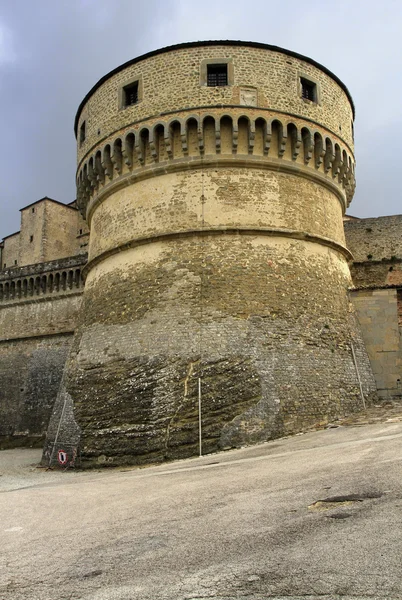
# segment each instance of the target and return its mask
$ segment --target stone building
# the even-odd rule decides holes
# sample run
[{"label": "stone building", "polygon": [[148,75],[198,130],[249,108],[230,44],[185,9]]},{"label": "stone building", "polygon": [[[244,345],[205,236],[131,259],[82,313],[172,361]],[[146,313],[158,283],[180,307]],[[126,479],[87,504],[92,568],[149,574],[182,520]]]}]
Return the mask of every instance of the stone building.
[{"label": "stone building", "polygon": [[5,383],[0,390],[1,436],[43,435],[53,405],[44,456],[51,463],[62,448],[71,460],[80,452],[82,465],[139,463],[191,455],[199,451],[200,438],[204,452],[266,440],[357,411],[379,394],[386,398],[400,396],[401,346],[401,217],[346,220],[346,239],[342,220],[354,193],[353,101],[346,87],[335,75],[311,59],[280,48],[257,43],[224,41],[183,44],[155,51],[124,64],[101,79],[83,99],[74,122],[78,143],[77,202],[66,206],[45,198],[21,211],[21,232],[4,238],[0,274],[0,376]]}]

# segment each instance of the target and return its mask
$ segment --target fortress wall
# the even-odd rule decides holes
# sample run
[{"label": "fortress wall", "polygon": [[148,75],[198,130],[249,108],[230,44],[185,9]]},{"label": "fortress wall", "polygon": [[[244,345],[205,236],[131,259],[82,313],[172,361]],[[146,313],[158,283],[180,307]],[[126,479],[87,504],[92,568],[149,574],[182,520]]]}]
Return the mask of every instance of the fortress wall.
[{"label": "fortress wall", "polygon": [[43,337],[29,337],[0,342],[0,449],[15,444],[21,445],[34,443],[36,438],[41,441],[46,432],[51,412],[59,387],[64,366],[72,338],[72,332],[68,333]]},{"label": "fortress wall", "polygon": [[51,412],[59,387],[66,359],[73,337],[82,300],[82,292],[60,295],[38,299],[2,302],[0,308],[0,446],[5,447],[17,443],[32,443],[37,438],[42,439],[46,431]]},{"label": "fortress wall", "polygon": [[359,288],[393,286],[402,286],[402,215],[395,215],[391,216],[345,221],[345,233],[347,244],[354,257],[354,261],[351,267],[352,276],[355,287]]},{"label": "fortress wall", "polygon": [[356,309],[364,340],[371,363],[379,396],[386,399],[391,398],[402,397],[402,320],[400,316],[402,312],[402,298],[400,292],[395,289],[362,290],[351,291],[351,298]]},{"label": "fortress wall", "polygon": [[16,339],[67,333],[74,331],[82,297],[82,291],[73,293],[55,295],[50,297],[18,302],[3,303],[0,307],[0,341],[5,341]]},{"label": "fortress wall", "polygon": [[358,262],[387,260],[392,258],[402,260],[402,215],[391,216],[353,220],[346,221],[344,224],[347,244],[354,257],[354,261]]}]

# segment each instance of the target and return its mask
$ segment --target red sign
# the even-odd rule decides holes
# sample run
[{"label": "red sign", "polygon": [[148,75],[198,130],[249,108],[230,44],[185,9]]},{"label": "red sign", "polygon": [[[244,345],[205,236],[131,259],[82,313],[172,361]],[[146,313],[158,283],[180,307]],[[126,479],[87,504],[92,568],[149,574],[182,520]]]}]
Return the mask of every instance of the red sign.
[{"label": "red sign", "polygon": [[67,453],[63,450],[60,450],[59,449],[57,458],[60,465],[64,465],[67,463],[68,459]]}]

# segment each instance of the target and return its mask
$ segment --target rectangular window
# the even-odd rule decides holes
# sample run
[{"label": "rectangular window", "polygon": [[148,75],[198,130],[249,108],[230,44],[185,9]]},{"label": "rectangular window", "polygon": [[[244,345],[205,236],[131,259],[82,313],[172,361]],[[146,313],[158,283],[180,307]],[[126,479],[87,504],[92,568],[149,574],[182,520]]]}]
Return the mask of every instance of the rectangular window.
[{"label": "rectangular window", "polygon": [[123,98],[124,106],[126,107],[137,104],[139,99],[138,88],[138,81],[135,82],[123,88]]},{"label": "rectangular window", "polygon": [[303,78],[300,79],[301,83],[301,92],[302,98],[309,100],[313,102],[317,102],[317,87],[315,83]]},{"label": "rectangular window", "polygon": [[35,213],[35,207],[32,208],[32,213]]},{"label": "rectangular window", "polygon": [[85,140],[86,136],[86,121],[83,121],[80,127],[80,138],[79,140],[81,145]]},{"label": "rectangular window", "polygon": [[227,64],[208,64],[207,67],[207,87],[219,87],[228,85],[228,71]]},{"label": "rectangular window", "polygon": [[30,241],[32,244],[33,240],[33,235],[31,235],[30,237]]},{"label": "rectangular window", "polygon": [[17,260],[15,260],[14,263],[14,265],[17,265]]}]

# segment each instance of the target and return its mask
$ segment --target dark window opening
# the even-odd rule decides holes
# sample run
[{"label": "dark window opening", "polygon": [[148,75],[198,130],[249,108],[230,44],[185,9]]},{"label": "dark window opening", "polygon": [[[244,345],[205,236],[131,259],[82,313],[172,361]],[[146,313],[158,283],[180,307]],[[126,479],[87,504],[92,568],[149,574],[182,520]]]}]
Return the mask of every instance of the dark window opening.
[{"label": "dark window opening", "polygon": [[124,96],[124,106],[130,106],[138,103],[138,82],[129,85],[123,88]]},{"label": "dark window opening", "polygon": [[80,236],[81,235],[82,235],[83,230],[81,228],[79,231]]},{"label": "dark window opening", "polygon": [[228,73],[227,64],[220,64],[216,65],[207,65],[207,86],[212,87],[219,87],[228,85]]},{"label": "dark window opening", "polygon": [[85,141],[86,135],[86,121],[83,121],[80,128],[80,144],[81,144]]},{"label": "dark window opening", "polygon": [[302,96],[302,98],[315,102],[317,102],[317,89],[316,84],[303,78],[301,78]]},{"label": "dark window opening", "polygon": [[14,260],[14,265],[17,265],[17,260]]},{"label": "dark window opening", "polygon": [[4,263],[4,268],[3,266],[4,270],[6,267],[6,263]]},{"label": "dark window opening", "polygon": [[33,207],[32,209],[32,213],[35,213],[35,208]]},{"label": "dark window opening", "polygon": [[30,242],[33,242],[33,235],[31,235],[30,238]]}]

